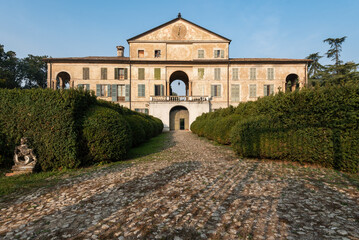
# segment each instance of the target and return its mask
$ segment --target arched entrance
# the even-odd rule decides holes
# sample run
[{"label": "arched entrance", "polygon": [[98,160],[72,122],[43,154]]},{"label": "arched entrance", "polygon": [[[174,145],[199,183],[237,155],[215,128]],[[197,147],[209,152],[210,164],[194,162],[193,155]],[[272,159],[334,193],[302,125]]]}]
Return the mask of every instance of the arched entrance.
[{"label": "arched entrance", "polygon": [[170,111],[170,130],[188,130],[189,128],[189,112],[187,108],[183,106],[174,106]]},{"label": "arched entrance", "polygon": [[181,71],[176,71],[171,74],[169,82],[170,86],[170,88],[169,95],[174,96],[190,96],[189,80],[188,76],[185,72]]},{"label": "arched entrance", "polygon": [[69,89],[70,87],[70,83],[71,79],[70,75],[66,72],[61,72],[57,75],[56,80],[56,89]]},{"label": "arched entrance", "polygon": [[297,74],[289,74],[286,78],[285,88],[285,92],[291,92],[296,90],[299,89],[299,78]]}]

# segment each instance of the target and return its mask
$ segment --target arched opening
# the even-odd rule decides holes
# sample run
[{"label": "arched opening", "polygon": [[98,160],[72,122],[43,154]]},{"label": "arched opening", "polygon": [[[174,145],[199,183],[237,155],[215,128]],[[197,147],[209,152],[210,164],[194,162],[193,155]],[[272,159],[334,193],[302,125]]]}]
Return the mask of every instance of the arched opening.
[{"label": "arched opening", "polygon": [[296,90],[299,89],[299,78],[297,74],[289,74],[286,78],[285,88],[285,92],[291,92]]},{"label": "arched opening", "polygon": [[189,128],[189,112],[187,108],[183,106],[174,106],[170,111],[170,130],[188,130]]},{"label": "arched opening", "polygon": [[189,79],[186,73],[182,71],[175,71],[175,72],[171,74],[169,84],[170,82],[170,88],[169,95],[174,96],[188,96],[190,95],[189,88]]},{"label": "arched opening", "polygon": [[57,75],[56,80],[56,89],[69,89],[70,87],[70,82],[71,78],[69,74],[66,72],[61,72]]}]

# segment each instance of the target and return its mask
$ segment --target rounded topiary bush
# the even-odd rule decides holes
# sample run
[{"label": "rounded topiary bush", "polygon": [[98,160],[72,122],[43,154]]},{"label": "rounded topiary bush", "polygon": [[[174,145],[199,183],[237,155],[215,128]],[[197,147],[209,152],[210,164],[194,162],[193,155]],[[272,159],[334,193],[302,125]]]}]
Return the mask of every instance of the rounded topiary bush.
[{"label": "rounded topiary bush", "polygon": [[90,108],[85,117],[83,124],[83,136],[84,144],[87,148],[88,152],[87,157],[87,161],[97,162],[106,161],[116,161],[124,159],[130,146],[131,146],[132,136],[131,128],[125,118],[116,111],[109,108],[99,106],[95,106]]},{"label": "rounded topiary bush", "polygon": [[142,143],[146,140],[146,133],[144,127],[144,122],[143,118],[137,115],[126,115],[125,118],[129,124],[132,131],[132,146],[137,146]]}]

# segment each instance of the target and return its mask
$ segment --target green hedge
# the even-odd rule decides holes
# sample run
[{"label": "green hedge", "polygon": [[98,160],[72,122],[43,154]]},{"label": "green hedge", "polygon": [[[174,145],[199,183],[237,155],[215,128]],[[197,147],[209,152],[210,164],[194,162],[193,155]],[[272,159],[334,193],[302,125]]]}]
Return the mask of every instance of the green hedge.
[{"label": "green hedge", "polygon": [[116,161],[124,159],[132,143],[132,132],[130,127],[124,116],[123,116],[113,109],[99,106],[93,106],[87,113],[83,125],[83,139],[88,151],[87,159],[93,162],[110,161]]},{"label": "green hedge", "polygon": [[291,93],[280,93],[274,96],[263,97],[253,102],[241,103],[237,106],[219,110],[215,112],[203,114],[192,123],[191,130],[200,136],[204,136],[223,144],[231,144],[235,151],[242,156],[249,157],[279,159],[291,160],[303,163],[313,163],[349,172],[359,172],[359,143],[358,138],[359,130],[359,85],[347,85],[345,86],[329,86],[324,88],[306,89]]}]

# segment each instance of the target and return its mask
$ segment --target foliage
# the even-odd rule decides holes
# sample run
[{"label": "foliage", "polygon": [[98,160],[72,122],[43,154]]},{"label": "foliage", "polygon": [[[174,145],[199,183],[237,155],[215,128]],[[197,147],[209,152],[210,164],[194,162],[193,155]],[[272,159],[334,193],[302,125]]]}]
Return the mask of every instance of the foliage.
[{"label": "foliage", "polygon": [[280,93],[276,95],[261,98],[254,102],[241,103],[235,108],[222,109],[215,112],[202,114],[191,126],[191,130],[200,136],[204,136],[223,144],[231,143],[236,152],[243,156],[251,157],[293,160],[302,163],[314,163],[344,171],[353,172],[359,172],[359,153],[358,149],[359,143],[359,85],[348,83],[342,86],[338,85],[329,85],[325,87],[310,89],[304,89],[290,93]]},{"label": "foliage", "polygon": [[124,159],[128,150],[131,146],[132,134],[130,126],[124,117],[116,111],[112,109],[99,106],[93,106],[86,114],[83,126],[83,139],[88,150],[87,158],[91,162],[112,161],[116,161]]},{"label": "foliage", "polygon": [[15,88],[20,86],[20,80],[18,72],[18,63],[19,61],[17,57],[16,58],[16,53],[12,51],[5,52],[4,47],[4,46],[0,44],[0,88]]},{"label": "foliage", "polygon": [[347,37],[345,36],[341,38],[328,38],[323,41],[323,42],[327,42],[330,46],[330,48],[327,52],[326,54],[328,58],[330,58],[335,61],[335,65],[340,65],[342,61],[339,59],[341,51],[342,51],[342,44],[345,40]]}]

